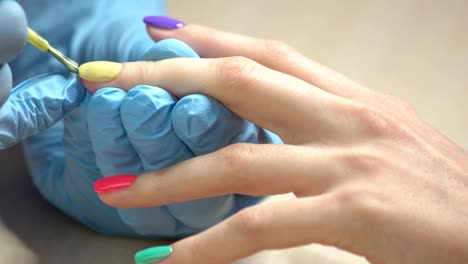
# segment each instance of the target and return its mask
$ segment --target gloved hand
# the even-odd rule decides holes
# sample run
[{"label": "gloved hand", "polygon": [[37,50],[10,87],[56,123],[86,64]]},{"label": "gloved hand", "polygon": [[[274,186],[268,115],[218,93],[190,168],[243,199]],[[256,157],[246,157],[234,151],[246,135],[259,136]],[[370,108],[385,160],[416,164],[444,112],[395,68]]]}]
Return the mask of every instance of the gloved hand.
[{"label": "gloved hand", "polygon": [[[91,187],[96,179],[118,173],[137,173],[145,170],[162,168],[193,156],[211,151],[232,142],[245,141],[262,143],[277,140],[273,135],[239,118],[212,99],[201,95],[184,98],[178,102],[163,90],[152,87],[141,86],[126,94],[116,89],[108,89],[94,95],[84,92],[83,88],[75,78],[66,74],[41,76],[24,83],[14,90],[15,99],[10,102],[21,102],[24,91],[38,91],[30,97],[44,96],[40,101],[30,99],[25,101],[33,104],[18,109],[16,116],[20,123],[18,127],[31,127],[30,131],[36,132],[48,127],[65,114],[64,122],[26,141],[24,145],[27,160],[34,182],[44,197],[67,213],[95,230],[109,234],[175,237],[191,234],[207,227],[247,205],[257,202],[259,198],[232,195],[154,208],[134,209],[113,209],[101,203]],[[144,59],[154,60],[182,56],[197,56],[192,50],[182,43],[172,40],[163,41],[155,44],[147,37],[141,22],[141,14],[118,18],[115,11],[113,18],[97,27],[84,27],[86,23],[102,21],[102,17],[86,19],[77,31],[69,51],[72,57],[82,62],[89,60],[112,60],[120,61]],[[32,119],[25,117],[38,105],[43,107],[36,108],[36,124],[27,123]],[[11,137],[13,144],[15,136],[24,137],[28,135],[21,130]],[[144,7],[140,12],[157,13]],[[125,10],[130,13],[134,2]],[[27,65],[21,59],[17,65]],[[9,109],[19,108],[12,103]],[[24,71],[24,77],[32,73]]]},{"label": "gloved hand", "polygon": [[8,0],[0,0],[0,108],[8,97],[12,86],[12,80],[10,68],[6,63],[11,60],[21,51],[25,44],[27,39],[27,22],[23,11],[20,6],[16,2]]}]

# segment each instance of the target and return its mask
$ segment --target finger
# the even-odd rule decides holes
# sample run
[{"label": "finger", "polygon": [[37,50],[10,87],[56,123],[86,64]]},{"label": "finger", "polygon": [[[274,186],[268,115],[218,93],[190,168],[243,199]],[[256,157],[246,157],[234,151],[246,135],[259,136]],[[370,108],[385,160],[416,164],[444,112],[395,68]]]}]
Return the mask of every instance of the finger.
[{"label": "finger", "polygon": [[[114,80],[106,83],[86,83],[88,89],[94,90],[101,87],[110,86],[122,88],[127,90],[138,84],[146,84],[161,87],[178,96],[196,93],[206,94],[216,99],[240,116],[258,125],[276,133],[282,138],[289,133],[293,133],[296,140],[309,140],[314,137],[328,135],[342,134],[343,121],[349,121],[347,117],[343,117],[342,107],[337,106],[349,105],[349,102],[318,89],[303,81],[291,76],[271,70],[247,59],[233,57],[221,59],[196,59],[186,58],[172,59],[156,62],[126,63]],[[95,64],[90,63],[85,68],[84,73],[90,73]]]},{"label": "finger", "polygon": [[173,38],[178,39],[186,43],[194,49],[201,57],[208,58],[214,58],[236,56],[241,56],[249,58],[269,68],[294,76],[326,91],[344,97],[351,98],[369,91],[342,75],[318,63],[307,58],[281,42],[254,38],[237,34],[220,31],[199,25],[189,24],[176,30],[166,30],[148,26],[147,30],[150,36],[156,41],[169,38]]},{"label": "finger", "polygon": [[77,83],[77,79],[73,75],[67,74],[50,74],[35,77],[20,84],[12,90],[10,97],[0,109],[0,150],[14,145],[26,138],[36,134],[50,127],[63,117],[69,110],[80,104],[86,93],[85,89]]},{"label": "finger", "polygon": [[275,135],[259,127],[254,124],[239,117],[220,103],[208,96],[197,94],[182,97],[176,104],[172,112],[172,122],[174,129],[178,136],[191,150],[197,156],[209,153],[231,144],[243,142],[254,143],[281,143],[281,140]]},{"label": "finger", "polygon": [[[177,100],[165,90],[156,87],[140,85],[130,90],[122,102],[120,116],[129,140],[140,158],[145,171],[161,169],[190,158],[194,156],[190,150],[177,136],[172,128],[171,117],[171,112]],[[120,92],[125,93],[121,89]]]},{"label": "finger", "polygon": [[21,51],[24,47],[27,41],[28,34],[27,29],[27,25],[26,16],[24,12],[19,3],[15,1],[0,1],[0,33],[0,51],[1,49],[0,58],[0,65],[5,62],[13,60]]},{"label": "finger", "polygon": [[[95,195],[92,190],[93,182],[102,177],[100,171],[96,163],[96,159],[92,144],[87,116],[89,103],[91,97],[91,93],[86,93],[85,97],[80,104],[69,111],[63,118],[63,150],[65,161],[65,167],[62,173],[58,172],[57,180],[52,182],[51,190],[60,188],[67,195],[66,199],[58,200],[57,206],[65,212],[89,226],[91,228],[109,234],[113,234],[119,231],[127,233],[128,228],[121,220],[116,210],[102,203]],[[54,190],[49,195],[54,195]]]},{"label": "finger", "polygon": [[30,137],[22,143],[25,159],[29,168],[34,168],[29,171],[35,185],[46,199],[58,207],[66,207],[63,203],[69,199],[67,191],[65,188],[57,188],[57,182],[60,182],[64,175],[65,162],[64,158],[63,127],[63,122],[59,122],[40,134]]},{"label": "finger", "polygon": [[105,176],[111,176],[119,173],[124,174],[135,174],[143,171],[139,158],[127,137],[126,132],[122,123],[120,114],[121,102],[126,95],[126,93],[120,89],[114,88],[106,88],[99,91],[92,96],[88,106],[88,115],[87,115],[89,131],[93,147],[96,157],[96,162],[101,172]]},{"label": "finger", "polygon": [[[120,112],[122,99],[126,96],[126,93],[120,89],[114,88],[101,89],[101,90],[94,94],[89,104],[88,117],[89,131],[91,138],[94,152],[96,156],[96,162],[101,172],[105,176],[111,176],[117,174],[135,174],[143,171],[139,157],[129,141],[121,120],[121,116]],[[118,209],[118,213],[123,222],[135,232],[141,235],[170,235],[174,233],[176,229],[177,222],[167,210],[165,207],[154,207],[152,208],[144,208]]]},{"label": "finger", "polygon": [[8,65],[9,64],[4,64],[0,63],[0,82],[2,89],[0,89],[0,109],[4,103],[7,99],[9,97],[12,86],[12,76],[11,71]]},{"label": "finger", "polygon": [[[215,152],[188,160],[163,170],[150,172],[140,175],[134,183],[128,188],[118,191],[100,194],[101,199],[108,204],[117,207],[137,207],[167,204],[171,203],[235,193],[253,195],[267,195],[294,192],[299,196],[312,195],[320,193],[343,180],[344,176],[344,167],[337,160],[344,154],[339,151],[320,149],[313,151],[302,147],[287,145],[259,145],[243,143],[232,145]],[[303,168],[314,168],[309,170]]]},{"label": "finger", "polygon": [[223,222],[201,233],[179,241],[174,244],[172,254],[162,263],[166,264],[187,263],[226,264],[263,250],[288,248],[313,243],[320,243],[348,250],[356,250],[361,246],[353,244],[359,231],[359,222],[347,213],[347,210],[341,210],[331,195],[323,195],[318,197],[268,203],[249,208],[242,211]]}]

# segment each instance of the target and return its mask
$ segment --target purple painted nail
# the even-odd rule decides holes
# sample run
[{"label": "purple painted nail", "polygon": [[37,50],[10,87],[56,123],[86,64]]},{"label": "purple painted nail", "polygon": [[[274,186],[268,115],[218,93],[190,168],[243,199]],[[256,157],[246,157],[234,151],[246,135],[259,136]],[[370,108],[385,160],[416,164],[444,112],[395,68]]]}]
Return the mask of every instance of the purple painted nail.
[{"label": "purple painted nail", "polygon": [[183,27],[185,23],[176,19],[170,17],[162,16],[148,16],[144,17],[143,22],[148,25],[160,28],[171,29],[175,29]]}]

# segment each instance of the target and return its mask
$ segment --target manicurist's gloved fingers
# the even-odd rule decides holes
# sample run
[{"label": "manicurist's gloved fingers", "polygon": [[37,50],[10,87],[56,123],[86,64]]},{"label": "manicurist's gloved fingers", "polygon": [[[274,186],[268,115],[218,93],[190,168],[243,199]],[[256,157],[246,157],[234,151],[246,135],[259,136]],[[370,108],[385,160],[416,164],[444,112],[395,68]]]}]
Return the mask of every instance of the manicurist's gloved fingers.
[{"label": "manicurist's gloved fingers", "polygon": [[27,28],[27,23],[25,14],[23,10],[20,5],[16,1],[8,0],[0,0],[0,65],[9,61],[13,59],[23,48],[27,40],[28,33]]},{"label": "manicurist's gloved fingers", "polygon": [[12,86],[12,76],[10,68],[7,64],[1,64],[0,62],[0,87],[1,85],[0,92],[0,108],[4,103],[7,99],[9,97]]},{"label": "manicurist's gloved fingers", "polygon": [[0,107],[2,106],[9,96],[12,85],[12,78],[10,68],[6,63],[14,58],[23,48],[27,39],[27,23],[25,14],[21,7],[17,2],[8,0],[0,0]]},{"label": "manicurist's gloved fingers", "polygon": [[[122,102],[120,110],[120,117],[130,143],[138,154],[140,158],[144,170],[155,170],[167,167],[174,164],[187,159],[193,156],[190,150],[177,136],[172,127],[171,116],[171,112],[176,102],[175,98],[165,90],[156,87],[140,85],[130,90]],[[125,94],[123,90],[119,92]]]},{"label": "manicurist's gloved fingers", "polygon": [[[104,177],[119,174],[134,174],[144,171],[139,156],[132,146],[128,138],[121,119],[121,102],[125,98],[126,94],[123,90],[115,88],[106,88],[99,91],[93,95],[88,106],[88,125],[94,152],[96,156],[96,161],[101,173]],[[176,228],[176,221],[164,207],[155,207],[151,208],[117,209],[123,222],[130,228],[140,235],[156,235],[172,234]]]},{"label": "manicurist's gloved fingers", "polygon": [[208,96],[198,94],[194,94],[183,97],[179,100],[172,111],[172,122],[176,133],[192,151],[197,156],[212,152],[230,144],[242,142],[259,143],[281,143],[281,141],[276,135],[261,128],[250,122],[239,117],[219,102]]},{"label": "manicurist's gloved fingers", "polygon": [[[322,89],[332,93],[345,97],[365,96],[365,93],[361,92],[364,88],[342,75],[314,61],[307,58],[281,42],[255,38],[221,31],[200,25],[192,24],[180,24],[182,27],[171,27],[167,26],[167,20],[156,18],[147,17],[143,20],[147,23],[147,30],[150,36],[156,41],[169,38],[176,38],[186,43],[190,46],[203,58],[213,58],[237,56],[245,57],[253,60],[269,68],[294,76]],[[173,21],[172,24],[178,24]]]},{"label": "manicurist's gloved fingers", "polygon": [[26,138],[50,127],[63,117],[68,111],[79,104],[83,99],[86,91],[82,86],[78,85],[76,76],[66,73],[62,74],[53,74],[38,76],[28,80],[20,84],[12,90],[10,97],[0,109],[0,150],[14,145]]},{"label": "manicurist's gloved fingers", "polygon": [[96,155],[96,162],[101,172],[105,176],[111,176],[117,173],[134,173],[142,171],[141,163],[137,154],[133,149],[131,144],[128,139],[120,117],[121,102],[126,95],[126,93],[120,89],[114,88],[106,88],[100,90],[92,96],[88,106],[88,112],[87,116],[89,131],[94,151]]},{"label": "manicurist's gloved fingers", "polygon": [[56,188],[56,183],[59,178],[63,177],[64,171],[63,133],[63,122],[59,122],[45,131],[34,136],[32,136],[22,142],[22,146],[24,150],[25,159],[29,168],[35,168],[29,171],[32,180],[38,189],[44,197],[56,206],[60,206],[62,202],[68,199],[67,191],[63,188]]},{"label": "manicurist's gloved fingers", "polygon": [[[156,87],[146,86],[138,86],[129,91],[122,103],[121,108],[121,118],[127,133],[128,138],[141,160],[145,171],[158,170],[169,166],[193,157],[191,150],[178,137],[173,128],[171,120],[171,112],[176,102],[175,98],[165,90]],[[206,228],[223,219],[230,214],[235,206],[233,197],[228,196],[168,205],[167,207],[171,214],[187,226],[199,229]]]}]

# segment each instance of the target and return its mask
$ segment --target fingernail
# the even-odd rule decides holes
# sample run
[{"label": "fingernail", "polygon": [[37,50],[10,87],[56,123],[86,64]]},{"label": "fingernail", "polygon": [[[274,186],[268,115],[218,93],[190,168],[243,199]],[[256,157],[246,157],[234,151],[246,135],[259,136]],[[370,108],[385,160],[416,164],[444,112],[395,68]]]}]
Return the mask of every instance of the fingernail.
[{"label": "fingernail", "polygon": [[171,29],[176,29],[185,26],[185,23],[179,20],[170,17],[164,16],[148,16],[144,17],[143,22],[148,25],[160,28]]},{"label": "fingernail", "polygon": [[164,246],[159,246],[145,249],[136,253],[134,258],[136,264],[143,264],[156,263],[166,258],[171,255],[172,251],[172,246],[168,245]]},{"label": "fingernail", "polygon": [[117,175],[113,176],[107,177],[97,180],[94,184],[94,188],[95,192],[99,193],[103,193],[122,189],[129,187],[136,179],[136,175]]},{"label": "fingernail", "polygon": [[90,62],[83,64],[79,67],[79,76],[83,79],[95,82],[104,82],[113,80],[120,72],[122,68],[122,64],[114,62],[102,61],[93,61],[95,62]]}]

